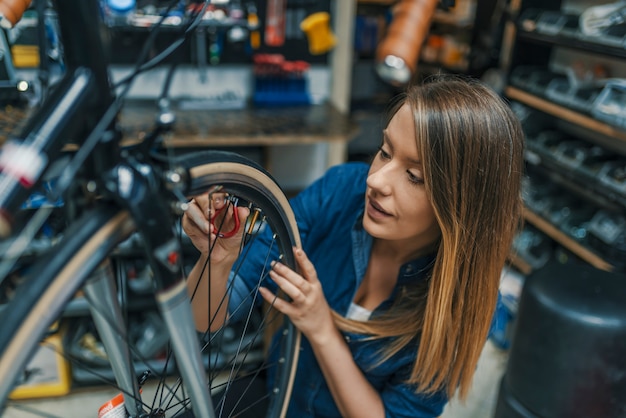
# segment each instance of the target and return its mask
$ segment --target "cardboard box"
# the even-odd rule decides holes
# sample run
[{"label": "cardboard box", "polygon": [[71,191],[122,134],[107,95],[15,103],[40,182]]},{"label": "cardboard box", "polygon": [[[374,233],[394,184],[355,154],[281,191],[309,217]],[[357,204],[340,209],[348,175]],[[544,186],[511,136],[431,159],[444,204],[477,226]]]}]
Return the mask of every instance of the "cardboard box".
[{"label": "cardboard box", "polygon": [[15,400],[19,399],[61,396],[68,394],[71,388],[71,376],[70,365],[63,353],[63,347],[60,332],[48,337],[43,341],[35,354],[31,359],[25,371],[20,384],[14,390],[9,397]]}]

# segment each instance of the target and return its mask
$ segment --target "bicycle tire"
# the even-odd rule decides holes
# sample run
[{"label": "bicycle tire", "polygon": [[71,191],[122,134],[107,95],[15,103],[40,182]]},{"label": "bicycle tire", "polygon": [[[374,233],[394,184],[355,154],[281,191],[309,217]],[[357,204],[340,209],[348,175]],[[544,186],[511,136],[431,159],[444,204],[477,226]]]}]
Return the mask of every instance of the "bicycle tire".
[{"label": "bicycle tire", "polygon": [[[115,251],[119,243],[126,240],[133,234],[135,227],[129,213],[111,205],[103,205],[81,218],[66,231],[63,239],[52,252],[34,266],[11,300],[0,313],[0,322],[7,325],[0,328],[0,384],[0,412],[7,405],[6,399],[16,380],[49,328],[51,322],[64,312],[68,303],[98,265]],[[216,184],[261,207],[270,227],[278,239],[284,263],[292,267],[295,263],[291,248],[300,244],[296,222],[287,199],[273,178],[261,167],[237,154],[217,151],[208,151],[179,157],[175,161],[176,166],[184,167],[189,176],[185,192],[188,196],[195,196]],[[284,417],[287,410],[297,363],[301,335],[285,316],[283,339],[280,345],[280,363],[277,367],[275,389],[266,417]]]}]

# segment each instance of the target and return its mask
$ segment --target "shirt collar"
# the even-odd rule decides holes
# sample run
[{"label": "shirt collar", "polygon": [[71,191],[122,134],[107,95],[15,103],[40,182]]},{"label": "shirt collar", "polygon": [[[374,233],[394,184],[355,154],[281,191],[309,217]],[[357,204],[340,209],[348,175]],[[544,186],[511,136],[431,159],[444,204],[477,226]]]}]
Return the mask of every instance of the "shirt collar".
[{"label": "shirt collar", "polygon": [[[362,210],[356,220],[352,230],[353,248],[356,263],[357,259],[361,268],[357,268],[357,273],[359,277],[363,277],[369,258],[373,241],[373,237],[363,228],[362,221],[365,210]],[[426,272],[431,269],[435,259],[435,253],[431,253],[410,261],[401,266],[398,278],[398,285],[404,284],[417,278],[423,277]]]}]

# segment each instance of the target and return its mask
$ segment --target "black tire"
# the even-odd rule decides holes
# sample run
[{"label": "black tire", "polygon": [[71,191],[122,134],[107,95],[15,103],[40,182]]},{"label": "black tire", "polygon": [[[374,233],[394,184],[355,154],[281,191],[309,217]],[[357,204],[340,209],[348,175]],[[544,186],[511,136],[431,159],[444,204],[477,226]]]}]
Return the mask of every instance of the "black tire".
[{"label": "black tire", "polygon": [[[102,205],[97,210],[87,213],[65,231],[63,240],[44,258],[31,268],[13,297],[6,305],[0,307],[0,367],[0,416],[4,408],[10,408],[13,402],[6,399],[37,347],[57,318],[64,318],[69,306],[75,302],[74,296],[100,263],[115,256],[119,249],[118,245],[132,236],[136,228],[129,214],[114,206]],[[209,151],[177,158],[176,165],[184,167],[189,174],[185,194],[190,197],[204,192],[211,186],[219,184],[227,191],[257,205],[262,211],[277,240],[285,264],[294,267],[294,260],[291,248],[300,244],[296,222],[286,197],[271,176],[260,167],[236,154]],[[273,366],[276,371],[273,389],[264,393],[268,407],[267,417],[284,417],[290,397],[300,344],[300,334],[286,318],[281,318],[282,339],[278,344],[280,362],[275,365],[267,364],[266,346],[261,349],[261,357],[253,362],[247,361],[250,353],[236,352],[231,361],[222,356],[231,379],[244,377],[247,386],[251,377],[257,377],[261,371]],[[211,334],[211,343],[207,344],[214,353],[222,349],[219,345],[224,335],[239,331],[258,333],[253,337],[243,333],[237,337],[258,351],[258,344],[250,344],[251,338],[261,341],[267,325],[275,322],[275,310],[257,309],[263,317],[257,316],[252,327],[250,323],[234,325],[226,330]],[[207,360],[210,381],[217,371],[210,354]],[[182,407],[173,409],[165,416],[187,416]],[[107,374],[97,371],[97,379],[106,378]],[[98,411],[85,411],[85,416],[95,416]],[[154,374],[155,367],[144,366]],[[165,366],[168,375],[172,374],[171,368]],[[144,405],[151,405],[151,400],[144,400]],[[145,359],[138,357],[137,362],[143,363]],[[160,407],[156,405],[148,413]],[[74,364],[73,368],[85,366]],[[233,342],[232,334],[229,341]]]}]

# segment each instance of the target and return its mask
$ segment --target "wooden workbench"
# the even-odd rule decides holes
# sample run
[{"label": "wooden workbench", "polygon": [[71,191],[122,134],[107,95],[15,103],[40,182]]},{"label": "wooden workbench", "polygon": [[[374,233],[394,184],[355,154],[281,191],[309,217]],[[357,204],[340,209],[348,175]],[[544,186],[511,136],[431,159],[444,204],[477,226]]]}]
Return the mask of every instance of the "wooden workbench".
[{"label": "wooden workbench", "polygon": [[[248,146],[271,147],[277,145],[296,145],[322,143],[328,144],[327,167],[346,160],[347,143],[356,133],[356,124],[329,104],[274,108],[252,108],[220,110],[178,110],[175,102],[172,107],[176,117],[173,133],[167,136],[164,144],[168,147],[181,148],[239,147]],[[125,141],[135,142],[142,139],[152,128],[157,114],[157,109],[154,102],[131,101],[126,104],[120,115],[120,126],[124,134]],[[0,143],[23,124],[24,118],[28,116],[29,111],[22,108],[7,106],[0,117]]]},{"label": "wooden workbench", "polygon": [[[166,141],[166,145],[178,148],[184,147],[199,148],[215,146],[221,147],[252,146],[270,147],[277,145],[298,145],[320,143],[328,143],[327,167],[346,160],[347,143],[356,134],[356,126],[348,118],[329,105],[321,105],[272,108],[252,108],[221,110],[192,110],[176,111],[175,131]],[[135,104],[126,107],[121,116],[121,127],[128,138],[149,132],[156,114],[153,106]]]}]

